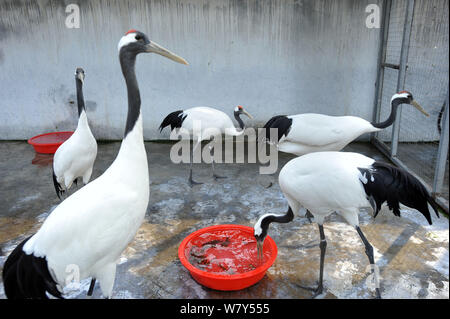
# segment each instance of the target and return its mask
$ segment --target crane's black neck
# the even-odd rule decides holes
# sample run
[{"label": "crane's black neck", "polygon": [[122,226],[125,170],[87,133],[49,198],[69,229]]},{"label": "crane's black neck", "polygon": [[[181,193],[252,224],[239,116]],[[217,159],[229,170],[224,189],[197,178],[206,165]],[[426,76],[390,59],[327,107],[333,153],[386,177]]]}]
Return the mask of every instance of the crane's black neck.
[{"label": "crane's black neck", "polygon": [[234,112],[234,116],[239,125],[242,131],[243,130],[245,129],[245,127],[244,123],[240,117],[240,113],[238,112]]},{"label": "crane's black neck", "polygon": [[276,215],[272,216],[272,218],[271,222],[283,223],[287,223],[293,220],[294,216],[292,209],[289,207],[287,212],[283,215]]},{"label": "crane's black neck", "polygon": [[267,234],[270,223],[274,222],[279,223],[288,223],[292,221],[294,217],[294,214],[291,208],[292,207],[289,207],[287,212],[283,215],[269,215],[264,218],[261,222],[261,226],[262,232],[261,237],[264,238]]},{"label": "crane's black neck", "polygon": [[84,112],[85,110],[85,106],[83,94],[83,88],[82,90],[83,85],[82,81],[80,79],[76,78],[77,99],[78,110],[78,114],[79,118],[83,110]]},{"label": "crane's black neck", "polygon": [[135,70],[136,54],[132,52],[129,52],[123,49],[121,49],[119,56],[122,72],[126,82],[128,97],[128,112],[124,136],[125,138],[129,132],[132,131],[139,117],[140,113],[140,108],[141,102],[139,89],[136,77]]},{"label": "crane's black neck", "polygon": [[387,120],[383,122],[377,123],[371,122],[372,126],[379,129],[383,129],[388,127],[393,124],[396,118],[398,107],[402,104],[406,103],[405,104],[409,102],[407,98],[397,98],[392,101],[391,106],[391,112]]}]

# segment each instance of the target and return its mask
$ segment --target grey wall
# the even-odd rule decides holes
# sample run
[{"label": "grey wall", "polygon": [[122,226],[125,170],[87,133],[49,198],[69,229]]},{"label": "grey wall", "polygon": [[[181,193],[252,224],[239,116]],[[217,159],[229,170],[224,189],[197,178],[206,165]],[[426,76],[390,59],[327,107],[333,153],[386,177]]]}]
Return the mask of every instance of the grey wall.
[{"label": "grey wall", "polygon": [[[187,59],[191,64],[187,67],[154,55],[141,55],[137,62],[137,72],[141,90],[146,139],[162,138],[156,129],[165,115],[175,110],[201,105],[219,108],[231,115],[234,107],[239,104],[244,106],[256,117],[252,125],[260,125],[275,114],[293,114],[305,112],[316,112],[334,115],[355,115],[371,120],[372,112],[379,38],[379,30],[365,28],[366,6],[377,0],[262,0],[236,0],[84,1],[78,0],[62,1],[0,0],[0,139],[25,139],[45,132],[74,129],[76,122],[76,105],[68,102],[75,99],[74,69],[81,65],[86,71],[85,94],[90,122],[95,136],[100,139],[118,139],[122,137],[126,114],[126,91],[117,57],[117,44],[121,36],[131,27],[145,32],[153,40]],[[81,29],[67,29],[65,25],[65,6],[70,3],[79,3],[81,10]]]}]

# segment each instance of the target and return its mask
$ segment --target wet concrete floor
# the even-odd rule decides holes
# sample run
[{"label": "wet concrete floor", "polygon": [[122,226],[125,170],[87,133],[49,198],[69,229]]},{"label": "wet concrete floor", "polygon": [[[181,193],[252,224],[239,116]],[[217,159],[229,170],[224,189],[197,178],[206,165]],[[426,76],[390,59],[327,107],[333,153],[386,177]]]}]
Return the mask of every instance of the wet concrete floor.
[{"label": "wet concrete floor", "polygon": [[[194,178],[205,183],[192,188],[187,184],[188,164],[173,164],[169,158],[171,144],[148,142],[147,147],[151,185],[151,193],[145,221],[133,241],[123,254],[118,266],[113,298],[311,298],[311,292],[300,287],[317,285],[319,263],[319,232],[316,224],[309,224],[308,220],[297,213],[294,221],[288,224],[274,224],[268,232],[278,245],[278,258],[263,279],[254,286],[235,292],[220,292],[203,287],[194,281],[177,257],[178,246],[184,237],[196,230],[211,225],[228,223],[252,226],[259,216],[267,212],[281,213],[287,211],[287,204],[278,186],[277,175],[258,175],[259,164],[216,164],[217,174],[228,176],[228,179],[213,180],[210,164],[194,164]],[[370,212],[360,212],[361,229],[374,247],[376,263],[380,270],[382,297],[387,298],[449,298],[449,246],[448,219],[442,217],[429,226],[421,214],[405,208],[401,219],[384,210],[374,221]],[[53,187],[51,175],[52,156],[36,154],[31,146],[23,142],[0,142],[0,269],[13,248],[23,239],[37,231],[48,214],[59,202]],[[366,282],[370,273],[363,245],[357,233],[338,216],[334,214],[328,218],[324,227],[328,243],[325,264],[324,284],[326,292],[318,298],[374,298],[374,292],[369,289]],[[120,146],[119,142],[99,143],[98,155],[94,168],[93,178],[97,177],[112,163]],[[370,144],[353,143],[344,151],[356,151],[378,159],[384,159]],[[90,280],[83,280],[80,286],[74,285],[65,289],[67,298],[85,298]],[[279,169],[290,159],[291,155],[279,153]],[[94,292],[94,298],[102,298],[98,284]],[[0,298],[5,298],[2,284],[0,284]]]}]

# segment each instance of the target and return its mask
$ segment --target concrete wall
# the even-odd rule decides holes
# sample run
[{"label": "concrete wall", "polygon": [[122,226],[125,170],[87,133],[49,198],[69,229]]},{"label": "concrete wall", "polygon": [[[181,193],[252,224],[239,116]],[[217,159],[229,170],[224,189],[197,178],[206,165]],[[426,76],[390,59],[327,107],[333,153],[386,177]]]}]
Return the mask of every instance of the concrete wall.
[{"label": "concrete wall", "polygon": [[[85,94],[90,122],[95,136],[99,139],[120,139],[123,133],[127,107],[126,92],[118,61],[117,42],[130,27],[144,32],[153,40],[187,59],[191,65],[187,67],[154,55],[141,55],[137,62],[137,73],[141,90],[146,139],[166,138],[169,134],[159,135],[157,128],[165,115],[175,110],[199,105],[216,107],[232,115],[233,108],[240,103],[256,117],[252,125],[260,125],[276,114],[293,114],[305,112],[316,112],[334,115],[356,115],[370,120],[372,115],[379,37],[379,29],[368,29],[365,24],[366,16],[365,9],[368,4],[380,2],[375,0],[239,0],[83,1],[79,0],[61,1],[1,0],[0,6],[0,139],[25,139],[45,132],[74,129],[76,122],[75,92],[74,71],[78,65],[86,70]],[[81,10],[81,29],[69,29],[65,27],[65,6],[70,3],[78,3]]]}]

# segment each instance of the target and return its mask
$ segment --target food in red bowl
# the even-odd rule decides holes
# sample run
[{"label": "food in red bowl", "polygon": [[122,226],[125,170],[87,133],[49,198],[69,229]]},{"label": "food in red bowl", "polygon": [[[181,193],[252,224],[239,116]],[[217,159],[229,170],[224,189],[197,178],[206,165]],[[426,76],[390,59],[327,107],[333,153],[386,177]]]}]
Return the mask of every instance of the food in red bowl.
[{"label": "food in red bowl", "polygon": [[267,236],[264,242],[263,253],[264,251],[264,258],[262,263],[258,261],[257,254],[256,241],[253,235],[253,227],[237,225],[217,225],[201,229],[191,234],[184,239],[179,247],[178,253],[180,261],[189,271],[194,279],[199,283],[205,286],[213,289],[227,291],[244,289],[256,283],[263,278],[266,272],[276,259],[277,253],[277,247],[273,239]]},{"label": "food in red bowl", "polygon": [[56,132],[43,134],[35,136],[29,139],[28,142],[30,144],[34,147],[35,151],[39,153],[50,154],[54,154],[60,145],[64,143],[74,132],[66,131],[64,132]]}]

